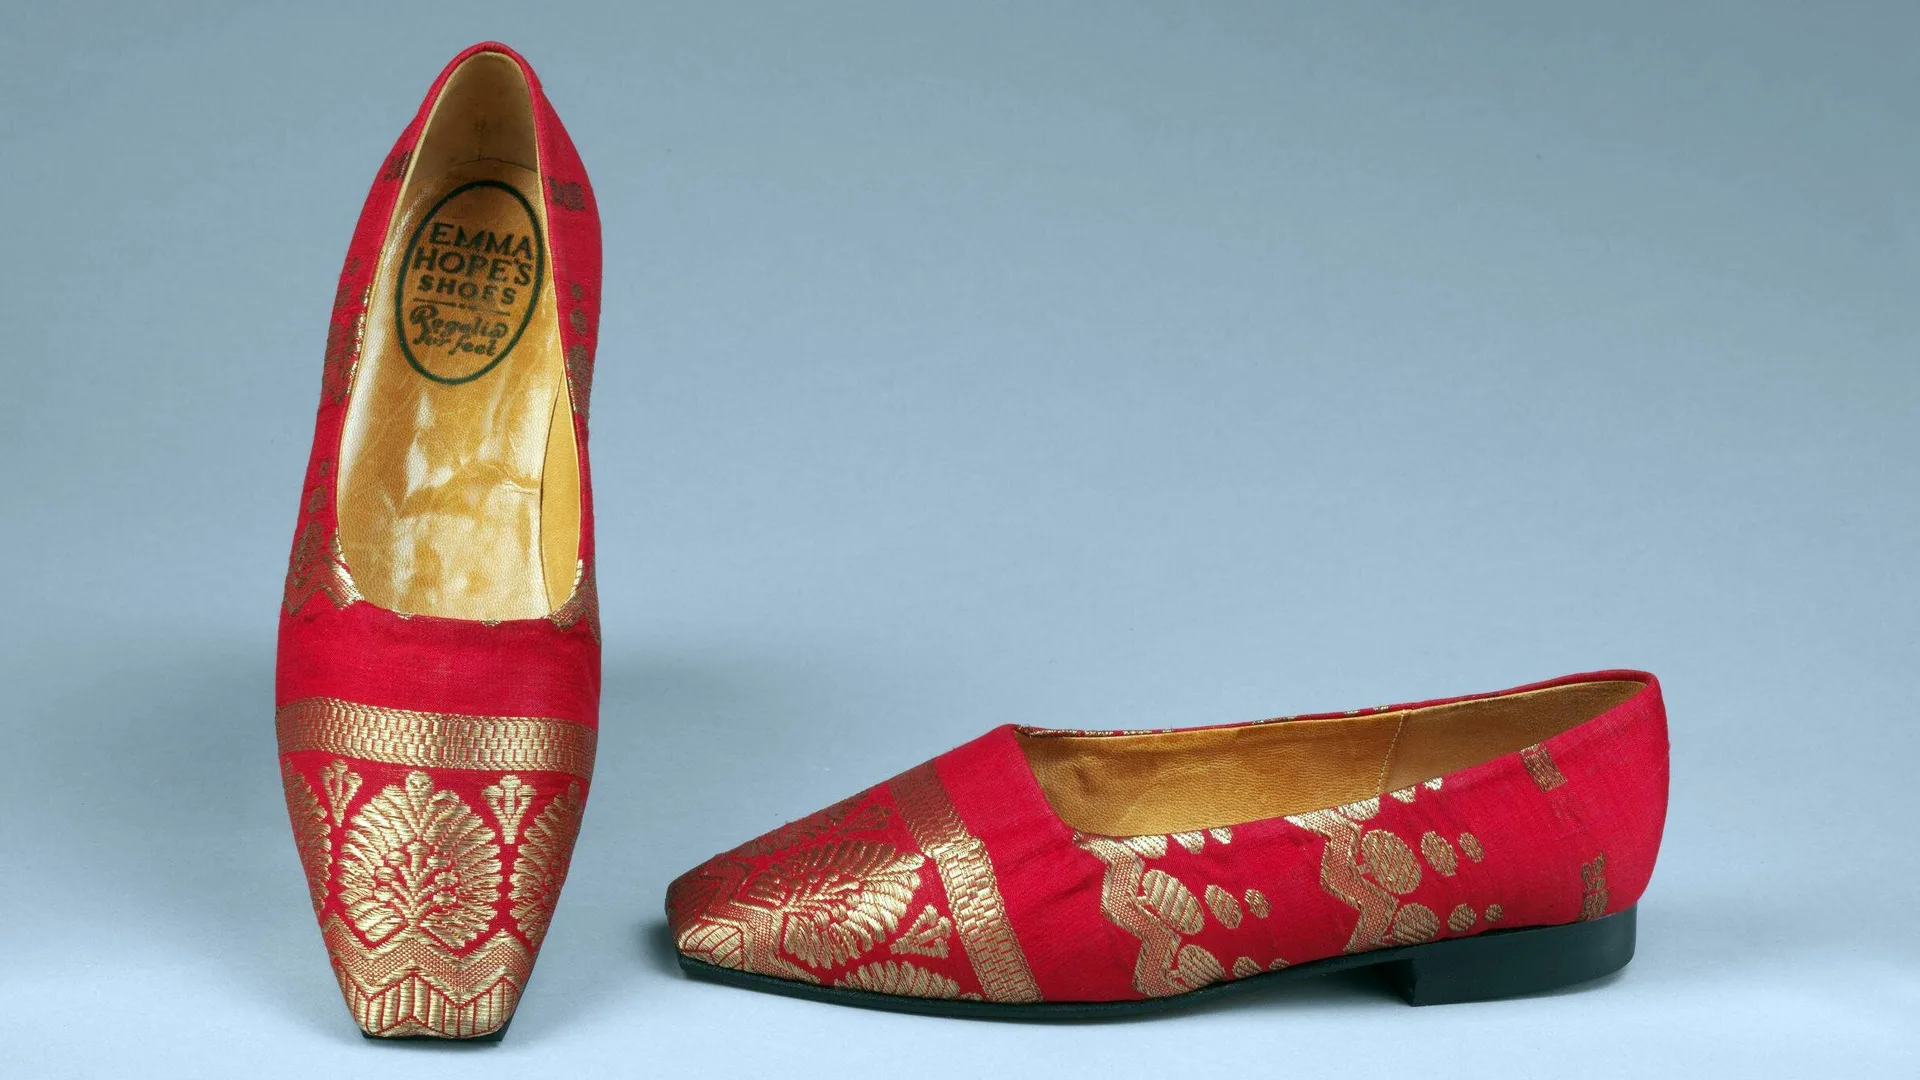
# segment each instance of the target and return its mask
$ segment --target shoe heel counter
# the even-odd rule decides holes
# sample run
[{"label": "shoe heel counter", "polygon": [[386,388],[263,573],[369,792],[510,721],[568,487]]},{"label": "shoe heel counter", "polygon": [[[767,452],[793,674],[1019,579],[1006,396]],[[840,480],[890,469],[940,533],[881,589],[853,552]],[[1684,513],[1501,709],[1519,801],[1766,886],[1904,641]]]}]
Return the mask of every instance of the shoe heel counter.
[{"label": "shoe heel counter", "polygon": [[1580,918],[1591,919],[1625,910],[1637,904],[1650,882],[1663,837],[1669,796],[1669,743],[1666,711],[1658,682],[1649,675],[1646,689],[1592,724],[1592,732],[1569,732],[1588,736],[1567,749],[1571,778],[1581,781],[1568,787],[1578,798],[1584,848],[1577,853],[1584,890]]}]

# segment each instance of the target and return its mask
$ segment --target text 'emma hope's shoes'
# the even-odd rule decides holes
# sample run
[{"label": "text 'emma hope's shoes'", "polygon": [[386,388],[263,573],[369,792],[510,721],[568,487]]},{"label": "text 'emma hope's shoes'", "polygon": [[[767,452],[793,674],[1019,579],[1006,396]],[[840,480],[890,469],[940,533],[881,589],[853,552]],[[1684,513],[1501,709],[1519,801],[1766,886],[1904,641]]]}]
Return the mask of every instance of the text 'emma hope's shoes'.
[{"label": "text 'emma hope's shoes'", "polygon": [[1624,967],[1634,951],[1635,905],[1650,879],[1663,830],[1669,766],[1665,716],[1657,681],[1643,672],[1605,671],[1482,696],[1209,728],[1134,732],[1063,731],[1004,726],[878,786],[707,861],[671,884],[666,910],[684,970],[709,979],[834,1002],[949,1015],[1024,1018],[1094,1017],[1200,1000],[1231,989],[1348,967],[1379,966],[1412,1004],[1478,1000],[1546,990],[1594,979]]},{"label": "text 'emma hope's shoes'", "polygon": [[374,180],[349,247],[327,338],[322,393],[280,618],[276,710],[281,769],[297,848],[333,970],[352,1015],[371,1036],[497,1037],[513,1015],[552,917],[581,821],[594,759],[601,667],[585,425],[601,282],[598,216],[581,162],[530,67],[507,47],[488,42],[461,53],[442,73]]}]

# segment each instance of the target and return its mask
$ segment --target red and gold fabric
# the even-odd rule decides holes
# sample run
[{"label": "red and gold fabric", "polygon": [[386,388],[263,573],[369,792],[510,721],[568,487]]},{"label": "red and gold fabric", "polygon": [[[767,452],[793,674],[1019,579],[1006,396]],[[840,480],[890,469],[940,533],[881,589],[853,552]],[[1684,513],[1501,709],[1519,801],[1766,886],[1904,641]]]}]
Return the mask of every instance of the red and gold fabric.
[{"label": "red and gold fabric", "polygon": [[[1076,831],[1055,813],[1018,741],[1040,730],[1004,726],[861,794],[729,851],[682,875],[668,891],[668,921],[679,950],[695,962],[803,983],[900,995],[1007,1003],[1120,1002],[1178,995],[1217,983],[1337,956],[1520,927],[1555,926],[1600,918],[1634,906],[1649,882],[1663,829],[1667,786],[1667,729],[1657,682],[1643,672],[1606,672],[1522,687],[1513,694],[1590,681],[1631,681],[1643,687],[1609,710],[1534,746],[1375,796],[1297,814],[1169,834],[1109,836]],[[1386,707],[1405,711],[1450,703],[1436,701]]]},{"label": "red and gold fabric", "polygon": [[[369,1035],[471,1037],[498,1032],[511,1017],[553,913],[589,792],[598,722],[600,638],[587,455],[587,407],[600,303],[600,247],[597,211],[579,158],[530,67],[503,44],[485,43],[464,51],[447,66],[379,169],[358,221],[339,280],[327,338],[320,401],[281,607],[276,678],[276,719],[282,776],[301,863],[336,977],[353,1016]],[[553,290],[566,362],[580,480],[580,545],[572,596],[548,617],[487,622],[402,613],[365,601],[342,554],[335,500],[343,430],[378,265],[412,153],[449,75],[479,53],[499,53],[519,65],[533,94]]]}]

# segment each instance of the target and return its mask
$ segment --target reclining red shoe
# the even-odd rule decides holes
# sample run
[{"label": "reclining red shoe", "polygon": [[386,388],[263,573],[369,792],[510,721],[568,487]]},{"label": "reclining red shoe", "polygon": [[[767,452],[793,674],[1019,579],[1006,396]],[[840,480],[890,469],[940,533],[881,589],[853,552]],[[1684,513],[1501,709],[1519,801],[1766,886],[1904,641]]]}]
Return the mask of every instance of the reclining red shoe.
[{"label": "reclining red shoe", "polygon": [[582,165],[529,66],[504,46],[484,43],[461,54],[442,73],[374,181],[349,248],[327,341],[322,394],[281,613],[276,705],[281,767],[298,850],[335,975],[351,1012],[368,1036],[488,1037],[502,1034],[525,986],[567,872],[593,769],[599,691],[600,653],[585,422],[601,281],[598,219]]},{"label": "reclining red shoe", "polygon": [[672,883],[666,907],[684,970],[717,981],[848,1004],[948,1015],[1062,1019],[1122,1013],[1194,1001],[1239,987],[1356,966],[1379,965],[1413,1005],[1478,1000],[1549,990],[1621,969],[1633,954],[1635,905],[1649,881],[1663,830],[1669,749],[1658,682],[1646,673],[1612,670],[1476,697],[1182,731],[1102,732],[1003,727],[865,792],[712,859]]}]

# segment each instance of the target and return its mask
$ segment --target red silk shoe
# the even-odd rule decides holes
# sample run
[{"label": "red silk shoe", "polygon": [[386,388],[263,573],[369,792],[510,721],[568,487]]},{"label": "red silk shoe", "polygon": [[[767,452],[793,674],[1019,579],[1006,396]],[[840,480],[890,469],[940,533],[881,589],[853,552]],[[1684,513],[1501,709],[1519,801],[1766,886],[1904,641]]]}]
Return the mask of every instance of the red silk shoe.
[{"label": "red silk shoe", "polygon": [[1632,957],[1635,906],[1652,872],[1665,818],[1668,751],[1663,703],[1652,675],[1620,671],[1571,677],[1499,694],[1186,731],[1098,732],[1001,727],[881,785],[714,858],[676,880],[667,894],[668,918],[685,971],[719,981],[848,1004],[949,1015],[1052,1019],[1104,1015],[1192,1001],[1237,987],[1354,966],[1381,965],[1412,1004],[1477,1000],[1550,989],[1610,974]]},{"label": "red silk shoe", "polygon": [[461,53],[441,74],[374,180],[348,251],[327,339],[322,393],[280,619],[276,704],[280,763],[297,847],[335,974],[350,1011],[369,1036],[487,1037],[502,1033],[525,987],[567,871],[588,790],[595,747],[601,665],[585,423],[601,282],[598,218],[582,164],[530,67],[507,47],[488,42]]}]

